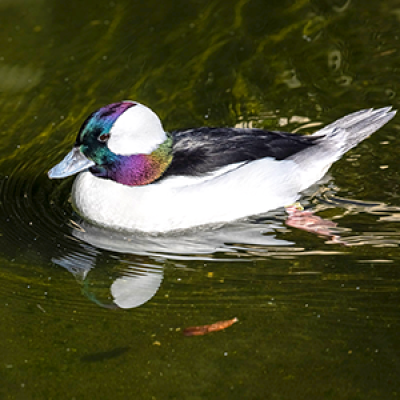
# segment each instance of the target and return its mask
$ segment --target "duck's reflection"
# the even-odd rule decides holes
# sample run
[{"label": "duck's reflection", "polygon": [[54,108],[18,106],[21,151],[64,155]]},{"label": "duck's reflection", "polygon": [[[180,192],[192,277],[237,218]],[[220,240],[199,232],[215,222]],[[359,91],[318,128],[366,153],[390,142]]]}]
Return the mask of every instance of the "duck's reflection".
[{"label": "duck's reflection", "polygon": [[150,300],[157,292],[161,284],[163,277],[163,269],[155,265],[151,268],[150,266],[142,267],[129,265],[127,270],[125,270],[125,275],[118,277],[111,285],[110,289],[114,302],[119,308],[123,308],[125,309],[138,307]]},{"label": "duck's reflection", "polygon": [[79,240],[79,250],[51,259],[54,263],[66,269],[73,274],[82,286],[83,293],[91,300],[102,307],[127,309],[141,306],[155,296],[163,280],[164,269],[168,263],[172,262],[175,267],[185,267],[185,261],[192,260],[212,260],[237,262],[238,258],[232,255],[242,250],[243,245],[256,246],[263,248],[288,246],[293,243],[274,237],[278,228],[284,228],[282,221],[269,215],[269,221],[264,220],[259,223],[240,222],[224,227],[209,229],[199,229],[189,232],[155,236],[114,232],[93,226],[84,221],[79,221],[79,227],[74,227],[72,233],[75,238]]},{"label": "duck's reflection", "polygon": [[[72,273],[81,285],[83,293],[92,301],[102,307],[126,309],[140,307],[155,296],[162,283],[165,271],[171,266],[175,268],[186,268],[190,261],[243,262],[246,258],[250,261],[255,256],[292,259],[310,253],[297,243],[287,240],[286,232],[296,229],[306,230],[305,236],[312,234],[330,239],[332,231],[328,230],[328,235],[321,235],[320,230],[310,230],[308,216],[332,208],[336,209],[334,220],[338,221],[348,215],[361,213],[378,215],[381,220],[397,221],[400,208],[380,203],[374,203],[336,197],[335,190],[326,186],[311,187],[300,203],[307,208],[304,219],[300,220],[307,229],[296,223],[288,210],[281,209],[256,218],[225,225],[199,228],[189,231],[157,235],[125,233],[110,231],[92,225],[84,221],[71,222],[73,246],[66,246],[61,254],[52,257],[52,261]],[[335,249],[336,255],[344,251],[343,244],[350,246],[374,245],[379,246],[399,246],[398,232],[366,232],[356,236],[350,235],[351,229],[317,217],[319,226],[323,220],[323,227],[334,228],[341,234],[346,234],[340,242],[328,241],[326,243],[338,245]],[[318,254],[333,254],[332,249],[318,248]]]},{"label": "duck's reflection", "polygon": [[121,308],[125,309],[138,307],[150,300],[155,295],[161,284],[163,277],[163,270],[161,266],[157,265],[141,265],[132,261],[115,259],[110,270],[104,270],[104,265],[100,266],[98,270],[94,268],[98,262],[98,258],[102,259],[100,250],[95,254],[91,251],[93,255],[91,259],[88,257],[83,257],[83,253],[88,246],[83,246],[82,251],[66,255],[62,257],[51,259],[54,263],[66,269],[73,274],[81,285],[83,293],[91,300],[100,306],[107,308]]}]

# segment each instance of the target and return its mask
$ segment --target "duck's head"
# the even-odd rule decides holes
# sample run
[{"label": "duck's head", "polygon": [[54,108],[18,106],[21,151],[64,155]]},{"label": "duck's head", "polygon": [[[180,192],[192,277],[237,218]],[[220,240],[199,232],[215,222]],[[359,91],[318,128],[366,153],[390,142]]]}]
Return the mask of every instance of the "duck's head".
[{"label": "duck's head", "polygon": [[73,149],[62,161],[51,169],[48,173],[50,179],[64,178],[88,169],[94,175],[106,179],[110,179],[122,184],[133,186],[149,184],[159,178],[172,161],[171,149],[172,141],[164,131],[160,120],[156,114],[144,105],[129,100],[105,106],[92,113],[83,124],[79,132]]}]

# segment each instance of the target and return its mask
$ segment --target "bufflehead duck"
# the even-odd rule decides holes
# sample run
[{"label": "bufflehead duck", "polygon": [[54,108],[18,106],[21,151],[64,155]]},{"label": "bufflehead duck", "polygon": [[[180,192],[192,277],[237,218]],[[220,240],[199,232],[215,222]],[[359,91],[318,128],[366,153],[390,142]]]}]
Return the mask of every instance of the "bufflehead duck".
[{"label": "bufflehead duck", "polygon": [[79,173],[73,185],[72,194],[73,206],[83,218],[95,224],[117,230],[155,232],[164,232],[213,223],[222,223],[266,212],[296,202],[301,192],[322,178],[332,164],[344,154],[393,118],[396,112],[388,108],[361,110],[344,117],[308,136],[254,129],[224,128],[202,128],[165,132],[157,115],[146,106],[132,101],[122,101],[101,108],[90,115],[82,125],[72,151],[58,164],[48,172],[50,179],[63,178]]}]

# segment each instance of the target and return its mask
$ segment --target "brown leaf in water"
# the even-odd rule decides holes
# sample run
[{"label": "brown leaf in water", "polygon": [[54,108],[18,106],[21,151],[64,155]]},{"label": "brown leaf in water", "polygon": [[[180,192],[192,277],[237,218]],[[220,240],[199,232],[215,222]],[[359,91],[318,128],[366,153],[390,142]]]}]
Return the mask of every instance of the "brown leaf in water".
[{"label": "brown leaf in water", "polygon": [[223,330],[229,327],[238,321],[237,317],[233,318],[234,319],[223,321],[219,321],[215,323],[209,325],[205,325],[185,328],[182,333],[186,336],[195,336],[204,335],[209,333]]}]

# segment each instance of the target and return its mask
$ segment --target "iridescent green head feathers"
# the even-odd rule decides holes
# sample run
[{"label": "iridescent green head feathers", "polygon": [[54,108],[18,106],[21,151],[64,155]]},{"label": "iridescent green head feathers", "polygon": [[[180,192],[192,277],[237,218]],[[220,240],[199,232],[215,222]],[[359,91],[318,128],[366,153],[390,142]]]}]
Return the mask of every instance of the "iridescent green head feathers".
[{"label": "iridescent green head feathers", "polygon": [[106,179],[110,179],[122,184],[131,186],[144,185],[151,183],[158,179],[168,167],[172,160],[172,140],[164,131],[160,121],[156,114],[141,104],[129,101],[125,101],[108,105],[97,110],[88,117],[78,133],[74,148],[62,162],[49,171],[49,177],[54,178],[60,178],[74,174],[88,168],[94,175]]}]

